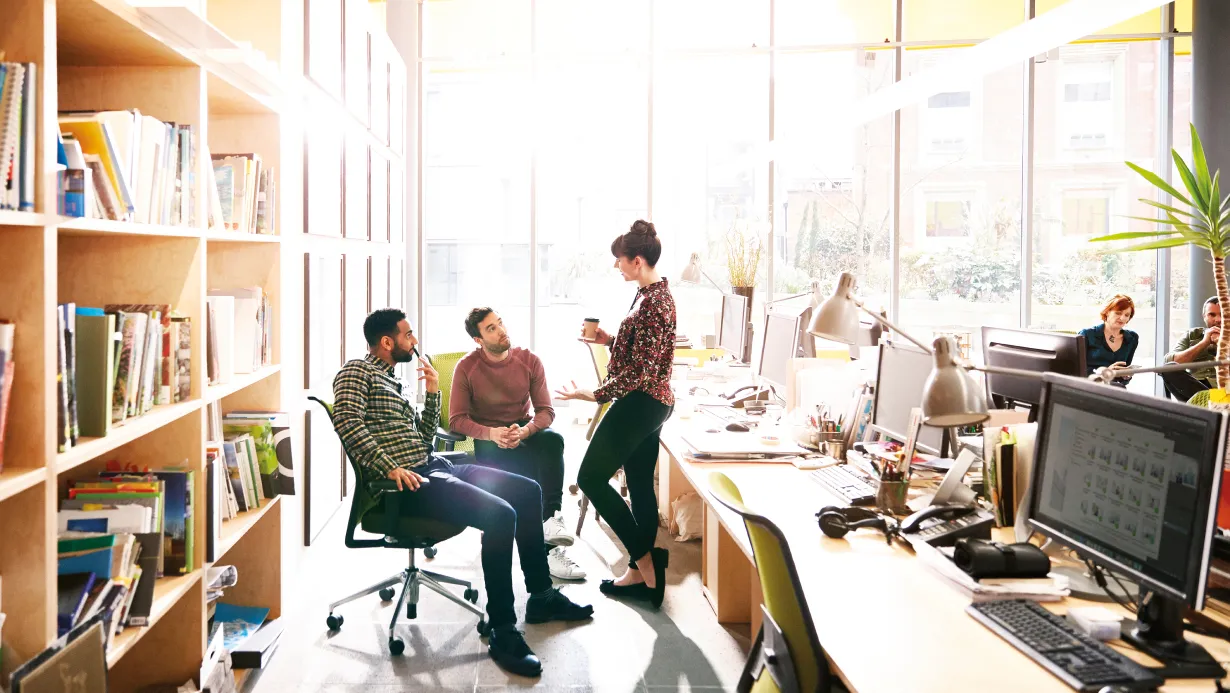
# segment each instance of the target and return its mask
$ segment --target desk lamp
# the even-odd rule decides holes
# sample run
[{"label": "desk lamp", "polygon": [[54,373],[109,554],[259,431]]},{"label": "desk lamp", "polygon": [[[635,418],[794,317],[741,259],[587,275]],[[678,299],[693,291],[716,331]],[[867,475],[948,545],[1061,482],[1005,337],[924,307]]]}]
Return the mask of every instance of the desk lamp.
[{"label": "desk lamp", "polygon": [[720,291],[725,292],[723,288],[706,273],[702,270],[701,259],[699,253],[692,253],[689,261],[680,275],[679,281],[684,284],[699,284],[702,277],[707,280]]}]

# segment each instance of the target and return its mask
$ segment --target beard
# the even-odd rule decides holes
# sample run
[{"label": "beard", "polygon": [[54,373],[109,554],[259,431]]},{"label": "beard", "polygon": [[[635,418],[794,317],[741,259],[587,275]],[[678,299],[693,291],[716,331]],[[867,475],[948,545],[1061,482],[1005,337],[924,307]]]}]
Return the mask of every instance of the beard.
[{"label": "beard", "polygon": [[413,355],[411,351],[402,349],[395,346],[390,353],[395,363],[405,363],[409,362],[413,359]]},{"label": "beard", "polygon": [[484,344],[484,346],[490,353],[498,355],[507,352],[511,347],[511,341],[506,338],[504,340],[498,341],[494,344]]}]

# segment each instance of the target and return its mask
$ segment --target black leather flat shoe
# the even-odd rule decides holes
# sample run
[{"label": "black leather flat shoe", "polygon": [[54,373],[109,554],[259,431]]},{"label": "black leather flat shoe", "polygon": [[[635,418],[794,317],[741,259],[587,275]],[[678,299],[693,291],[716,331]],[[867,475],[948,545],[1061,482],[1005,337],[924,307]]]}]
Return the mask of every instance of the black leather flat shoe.
[{"label": "black leather flat shoe", "polygon": [[616,585],[614,580],[602,580],[599,586],[599,591],[610,597],[637,598],[651,600],[651,590],[643,583],[639,583],[628,585]]},{"label": "black leather flat shoe", "polygon": [[653,589],[647,588],[650,592],[650,600],[651,604],[655,609],[659,609],[664,599],[664,594],[666,583],[666,571],[669,561],[669,552],[664,548],[655,547],[650,550],[653,557],[656,585]]}]

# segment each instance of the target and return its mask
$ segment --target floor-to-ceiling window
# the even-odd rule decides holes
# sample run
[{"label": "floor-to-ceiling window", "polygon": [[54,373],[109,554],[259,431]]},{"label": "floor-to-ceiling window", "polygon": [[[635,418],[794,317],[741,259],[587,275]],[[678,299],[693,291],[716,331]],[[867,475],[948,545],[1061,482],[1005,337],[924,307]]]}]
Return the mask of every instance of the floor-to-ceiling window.
[{"label": "floor-to-ceiling window", "polygon": [[[981,324],[1076,330],[1098,322],[1098,308],[1116,292],[1131,295],[1139,308],[1132,327],[1142,334],[1137,362],[1155,359],[1158,302],[1171,305],[1167,340],[1186,328],[1187,250],[1170,251],[1170,295],[1159,295],[1156,254],[1112,255],[1089,238],[1149,226],[1125,217],[1149,215],[1138,199],[1155,193],[1122,164],[1126,159],[1156,170],[1164,140],[1189,150],[1190,39],[1161,42],[1162,11],[1155,11],[1037,56],[1031,72],[1026,61],[970,80],[851,130],[842,119],[865,96],[957,59],[975,43],[1027,21],[1024,3],[959,0],[427,0],[423,3],[422,212],[424,336],[433,352],[470,347],[460,322],[471,306],[491,304],[502,312],[516,342],[537,349],[558,381],[588,367],[574,337],[584,316],[617,324],[634,292],[612,269],[609,242],[639,217],[654,220],[664,244],[660,273],[674,281],[693,252],[718,285],[674,286],[681,331],[697,342],[715,331],[721,293],[731,285],[727,264],[732,237],[743,237],[760,249],[755,314],[767,300],[807,291],[815,280],[827,291],[840,271],[854,271],[867,304],[887,310],[923,339],[937,332],[967,332],[976,346]],[[1176,4],[1175,27],[1190,32],[1190,2]],[[1062,0],[1036,0],[1037,15],[1056,8]],[[1173,58],[1173,82],[1165,81],[1163,67]]]}]

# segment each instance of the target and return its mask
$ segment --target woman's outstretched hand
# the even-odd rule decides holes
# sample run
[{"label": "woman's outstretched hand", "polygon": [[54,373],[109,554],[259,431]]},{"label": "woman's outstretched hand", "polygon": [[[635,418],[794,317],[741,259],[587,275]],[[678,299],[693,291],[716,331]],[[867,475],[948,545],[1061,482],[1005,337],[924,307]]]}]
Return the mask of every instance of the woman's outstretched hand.
[{"label": "woman's outstretched hand", "polygon": [[571,381],[569,385],[556,390],[557,397],[562,400],[580,400],[592,402],[596,402],[596,398],[591,390],[579,388],[576,385],[575,381]]}]

